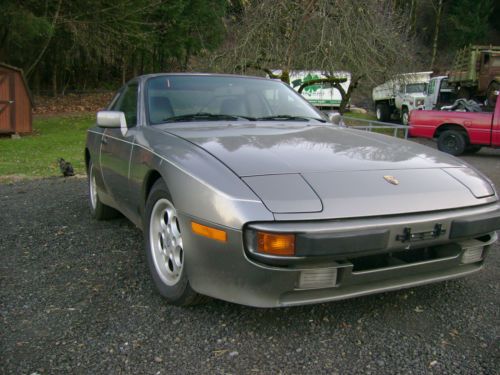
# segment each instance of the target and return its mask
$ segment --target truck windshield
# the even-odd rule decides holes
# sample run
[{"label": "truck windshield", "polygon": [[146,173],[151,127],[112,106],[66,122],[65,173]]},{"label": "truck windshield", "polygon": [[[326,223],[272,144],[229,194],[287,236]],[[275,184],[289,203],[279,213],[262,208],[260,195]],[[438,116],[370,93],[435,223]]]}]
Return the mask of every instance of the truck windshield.
[{"label": "truck windshield", "polygon": [[424,93],[426,90],[426,83],[415,83],[413,84],[407,84],[406,87],[406,93]]},{"label": "truck windshield", "polygon": [[185,75],[163,75],[148,79],[147,85],[146,101],[149,123],[154,124],[177,122],[214,121],[260,120],[273,121],[313,121],[326,122],[326,118],[303,98],[288,86],[281,82],[268,79],[235,76]]}]

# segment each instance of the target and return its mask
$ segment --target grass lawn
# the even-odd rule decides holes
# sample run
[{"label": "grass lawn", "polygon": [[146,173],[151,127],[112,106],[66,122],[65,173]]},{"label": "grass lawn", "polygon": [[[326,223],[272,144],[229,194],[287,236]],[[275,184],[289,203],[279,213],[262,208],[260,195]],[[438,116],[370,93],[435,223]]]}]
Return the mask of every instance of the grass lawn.
[{"label": "grass lawn", "polygon": [[84,149],[86,137],[86,130],[94,124],[95,114],[86,114],[75,116],[58,116],[42,118],[35,118],[33,124],[33,135],[24,136],[20,139],[0,138],[0,181],[7,181],[22,178],[31,178],[55,176],[61,176],[57,159],[61,157],[72,164],[76,174],[85,174]]},{"label": "grass lawn", "polygon": [[370,120],[376,121],[376,117],[374,114],[368,113],[362,113],[346,112],[344,115],[347,117],[355,118],[359,119]]}]

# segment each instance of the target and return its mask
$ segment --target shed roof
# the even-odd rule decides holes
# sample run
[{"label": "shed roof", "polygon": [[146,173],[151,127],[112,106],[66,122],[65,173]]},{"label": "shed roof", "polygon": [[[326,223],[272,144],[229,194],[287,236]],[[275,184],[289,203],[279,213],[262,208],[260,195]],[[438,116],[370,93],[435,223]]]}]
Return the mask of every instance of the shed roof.
[{"label": "shed roof", "polygon": [[4,67],[4,68],[12,70],[17,72],[20,73],[22,80],[24,86],[30,101],[31,105],[33,106],[35,105],[34,102],[31,92],[27,83],[22,69],[17,67],[12,66],[2,62],[0,62],[0,67]]}]

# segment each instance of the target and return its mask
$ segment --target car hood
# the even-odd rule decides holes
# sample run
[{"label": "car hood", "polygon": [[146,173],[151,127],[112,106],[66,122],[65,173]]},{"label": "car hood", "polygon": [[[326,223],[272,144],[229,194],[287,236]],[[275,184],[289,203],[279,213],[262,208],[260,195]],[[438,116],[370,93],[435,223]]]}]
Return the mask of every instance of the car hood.
[{"label": "car hood", "polygon": [[176,135],[204,149],[222,162],[240,177],[276,174],[366,170],[435,168],[464,166],[459,160],[414,143],[363,131],[350,130],[329,125],[316,126],[303,124],[285,123],[232,124],[218,125],[207,123],[193,123],[182,126],[163,126],[163,130]]},{"label": "car hood", "polygon": [[492,186],[460,160],[415,143],[377,134],[325,125],[290,123],[217,124],[211,123],[193,123],[180,126],[164,126],[163,130],[182,138],[202,148],[223,163],[242,179],[261,199],[270,211],[276,214],[314,212],[322,214],[318,218],[351,217],[447,209],[482,204],[482,198],[494,195]]}]

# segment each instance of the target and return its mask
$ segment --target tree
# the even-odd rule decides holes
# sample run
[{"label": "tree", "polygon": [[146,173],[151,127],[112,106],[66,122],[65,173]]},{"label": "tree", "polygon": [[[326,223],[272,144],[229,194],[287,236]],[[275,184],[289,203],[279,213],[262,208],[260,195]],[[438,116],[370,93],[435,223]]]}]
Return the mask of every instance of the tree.
[{"label": "tree", "polygon": [[494,6],[493,0],[455,0],[450,3],[447,16],[445,20],[445,26],[442,30],[446,31],[445,38],[446,42],[453,48],[458,49],[470,44],[476,44],[488,42],[487,36],[492,26],[490,22],[490,17],[493,12]]},{"label": "tree", "polygon": [[436,9],[436,15],[433,40],[432,49],[430,68],[431,70],[434,68],[434,64],[436,59],[438,43],[439,33],[440,30],[441,16],[443,8],[443,0],[437,0]]},{"label": "tree", "polygon": [[228,0],[215,0],[208,2],[201,0],[87,0],[75,1],[53,0],[0,0],[0,60],[23,68],[31,82],[46,87],[51,86],[54,94],[64,91],[68,88],[83,88],[101,86],[105,83],[124,81],[139,72],[145,72],[186,69],[190,58],[202,52],[216,48],[222,42],[226,32],[224,20],[226,9],[231,8]]},{"label": "tree", "polygon": [[375,0],[369,2],[344,0],[317,0],[313,1],[289,0],[261,0],[248,5],[241,19],[231,25],[229,34],[233,36],[210,60],[212,69],[233,72],[259,70],[269,72],[277,68],[282,72],[278,78],[288,82],[290,70],[321,70],[328,77],[324,82],[339,88],[338,71],[349,71],[351,75],[351,85],[347,91],[339,90],[342,96],[340,111],[344,111],[352,93],[362,81],[368,84],[379,82],[397,73],[411,71],[414,67],[412,45],[407,21],[385,1]]}]

